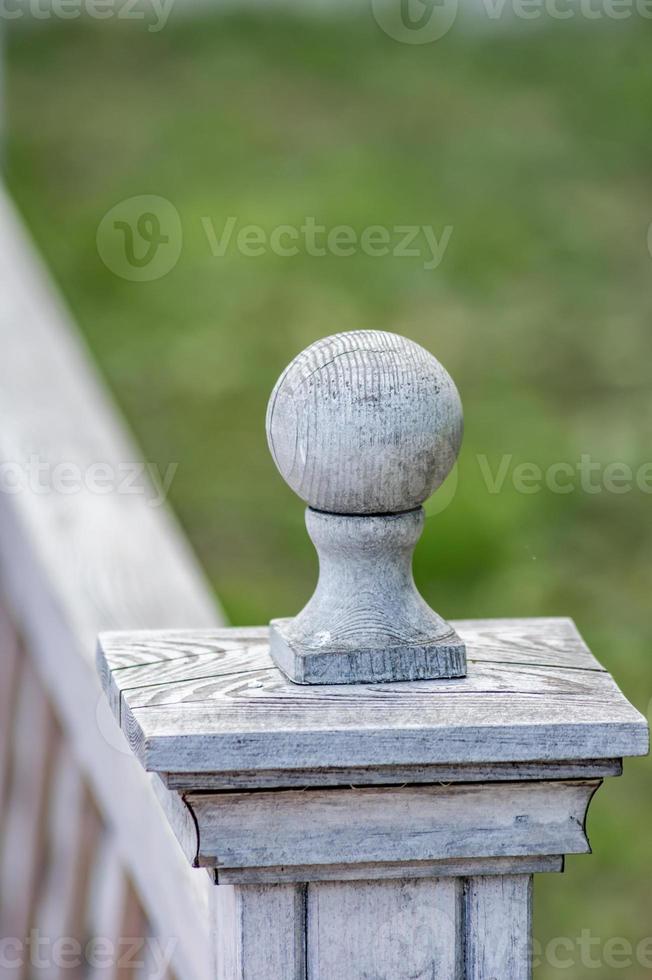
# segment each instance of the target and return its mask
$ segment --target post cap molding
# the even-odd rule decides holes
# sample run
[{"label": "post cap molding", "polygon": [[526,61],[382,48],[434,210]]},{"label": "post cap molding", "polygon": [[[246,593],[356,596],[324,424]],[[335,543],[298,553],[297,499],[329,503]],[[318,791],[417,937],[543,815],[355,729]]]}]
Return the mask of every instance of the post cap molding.
[{"label": "post cap molding", "polygon": [[460,621],[454,625],[469,649],[468,675],[461,679],[362,685],[300,686],[290,683],[271,658],[267,628],[105,633],[99,638],[98,661],[105,691],[122,728],[146,769],[164,774],[249,773],[256,788],[256,773],[276,771],[278,787],[284,785],[284,773],[318,770],[325,786],[341,770],[357,770],[356,785],[374,783],[388,767],[512,765],[517,764],[586,762],[647,754],[648,725],[589,651],[570,619],[544,619]]},{"label": "post cap molding", "polygon": [[271,660],[267,628],[109,633],[100,635],[98,662],[103,684],[116,717],[143,765],[163,779],[160,791],[173,828],[191,862],[214,869],[219,882],[245,883],[508,874],[562,869],[562,854],[588,852],[585,819],[591,798],[604,776],[620,774],[620,757],[647,753],[648,726],[587,648],[570,619],[462,621],[454,624],[469,650],[468,673],[464,679],[361,685],[296,686]]}]

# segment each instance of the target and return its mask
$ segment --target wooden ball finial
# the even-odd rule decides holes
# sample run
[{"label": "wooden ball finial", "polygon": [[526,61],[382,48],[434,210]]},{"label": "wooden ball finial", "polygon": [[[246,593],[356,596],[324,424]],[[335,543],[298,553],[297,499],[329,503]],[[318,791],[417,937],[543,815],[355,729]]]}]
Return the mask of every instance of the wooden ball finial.
[{"label": "wooden ball finial", "polygon": [[319,556],[319,580],[312,598],[294,619],[275,619],[270,622],[270,649],[273,659],[292,681],[305,684],[344,684],[459,677],[466,673],[465,645],[452,627],[427,605],[416,589],[412,573],[412,553],[424,525],[423,503],[442,482],[456,461],[462,437],[462,407],[453,381],[436,359],[416,343],[394,334],[378,331],[361,331],[334,335],[311,345],[291,362],[274,387],[267,411],[267,434],[272,455],[283,478],[308,505],[305,523]]},{"label": "wooden ball finial", "polygon": [[278,380],[269,401],[266,424],[269,447],[278,470],[289,485],[312,509],[339,514],[368,514],[401,513],[418,507],[441,485],[456,461],[462,439],[463,417],[460,397],[449,374],[433,355],[414,342],[393,333],[369,330],[340,333],[315,342],[294,358]]}]

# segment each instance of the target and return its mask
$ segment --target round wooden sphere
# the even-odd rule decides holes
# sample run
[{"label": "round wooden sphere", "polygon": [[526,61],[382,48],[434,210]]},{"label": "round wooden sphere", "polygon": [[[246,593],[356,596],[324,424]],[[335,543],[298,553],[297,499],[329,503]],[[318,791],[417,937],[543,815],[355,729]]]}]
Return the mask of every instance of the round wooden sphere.
[{"label": "round wooden sphere", "polygon": [[463,415],[459,394],[449,374],[433,355],[409,339],[383,331],[355,331],[329,336],[310,345],[291,362],[277,382],[268,405],[266,425],[269,447],[278,470],[293,490],[314,509],[339,514],[381,514],[402,512],[418,507],[439,487],[455,463],[462,439]]}]

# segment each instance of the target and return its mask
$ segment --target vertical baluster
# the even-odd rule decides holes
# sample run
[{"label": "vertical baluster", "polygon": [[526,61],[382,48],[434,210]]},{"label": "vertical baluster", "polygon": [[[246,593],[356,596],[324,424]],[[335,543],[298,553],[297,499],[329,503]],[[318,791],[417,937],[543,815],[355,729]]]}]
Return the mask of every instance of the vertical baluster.
[{"label": "vertical baluster", "polygon": [[0,834],[3,830],[6,808],[6,800],[11,772],[11,748],[12,742],[11,733],[15,718],[15,701],[17,689],[20,655],[18,639],[5,608],[0,604]]},{"label": "vertical baluster", "polygon": [[46,858],[45,835],[50,776],[53,752],[58,736],[55,721],[41,685],[28,660],[24,657],[21,667],[15,718],[11,764],[12,777],[9,789],[0,863],[0,933],[23,946],[20,954],[11,953],[12,965],[6,965],[3,980],[19,980],[29,975],[28,965],[29,951],[25,943],[33,920],[38,881],[43,872]]},{"label": "vertical baluster", "polygon": [[[51,790],[47,816],[46,846],[49,859],[40,877],[33,924],[43,942],[43,953],[33,965],[34,974],[42,980],[57,980],[60,970],[57,964],[61,955],[56,952],[63,939],[67,943],[71,938],[73,897],[79,840],[82,820],[83,788],[80,773],[72,761],[64,740],[59,743],[53,765]],[[72,958],[72,953],[66,951],[65,956]]]},{"label": "vertical baluster", "polygon": [[139,899],[131,883],[129,883],[125,902],[123,908],[123,915],[118,946],[117,969],[117,980],[142,980],[142,973],[144,966],[144,943],[149,931],[147,919]]},{"label": "vertical baluster", "polygon": [[119,949],[128,894],[128,883],[118,855],[115,839],[109,828],[105,827],[98,845],[92,870],[87,909],[87,933],[93,944],[87,967],[87,980],[117,980]]}]

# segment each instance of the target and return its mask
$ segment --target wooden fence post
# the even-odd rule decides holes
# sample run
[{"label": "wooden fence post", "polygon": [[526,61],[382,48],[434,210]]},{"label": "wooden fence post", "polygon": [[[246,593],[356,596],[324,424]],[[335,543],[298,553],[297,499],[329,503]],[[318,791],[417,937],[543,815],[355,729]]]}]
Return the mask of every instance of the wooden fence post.
[{"label": "wooden fence post", "polygon": [[[313,603],[294,621],[284,621],[273,658],[268,628],[106,633],[99,638],[98,665],[109,702],[143,767],[160,775],[166,813],[190,861],[214,876],[215,977],[223,980],[526,980],[531,974],[532,876],[538,872],[562,871],[564,854],[590,851],[585,828],[588,805],[604,777],[620,775],[622,758],[648,752],[648,726],[587,648],[570,619],[460,621],[449,625],[414,599],[407,542],[401,574],[384,581],[383,562],[398,562],[394,553],[379,560],[376,545],[377,497],[371,510],[359,502],[336,514],[339,555],[336,564],[347,585],[334,599],[333,565],[328,558]],[[341,494],[376,464],[395,494],[418,484],[409,458],[402,455],[394,396],[408,417],[423,373],[417,356],[407,370],[401,347],[391,335],[365,333],[333,339],[323,367],[338,361],[338,370],[309,394],[314,404],[329,398],[361,439],[358,470],[348,449],[332,455],[349,461],[338,477]],[[308,468],[319,428],[303,437],[293,394],[274,444],[283,475],[294,474],[293,451]],[[429,390],[436,437],[450,422],[454,449],[408,499],[415,509],[438,481],[458,449],[456,409],[442,415],[436,400],[447,385],[440,376]],[[430,654],[447,635],[465,655],[466,676],[441,676],[441,660]],[[436,438],[419,446],[418,465],[431,464],[442,447]],[[288,680],[278,663],[293,673],[309,664],[301,685]],[[372,360],[382,359],[389,384],[381,384]],[[356,521],[347,550],[340,524]],[[381,424],[366,409],[390,404]],[[435,627],[416,642],[415,621]],[[425,418],[421,409],[411,416],[418,435]],[[313,503],[323,478],[302,494]],[[360,683],[360,674],[382,677],[382,683]],[[303,371],[298,385],[311,384],[313,369]],[[363,415],[349,399],[367,399]],[[353,631],[340,628],[345,607]],[[384,616],[383,600],[391,604],[392,617]],[[365,595],[356,592],[356,581],[365,581]],[[331,631],[326,611],[338,621]]]}]

